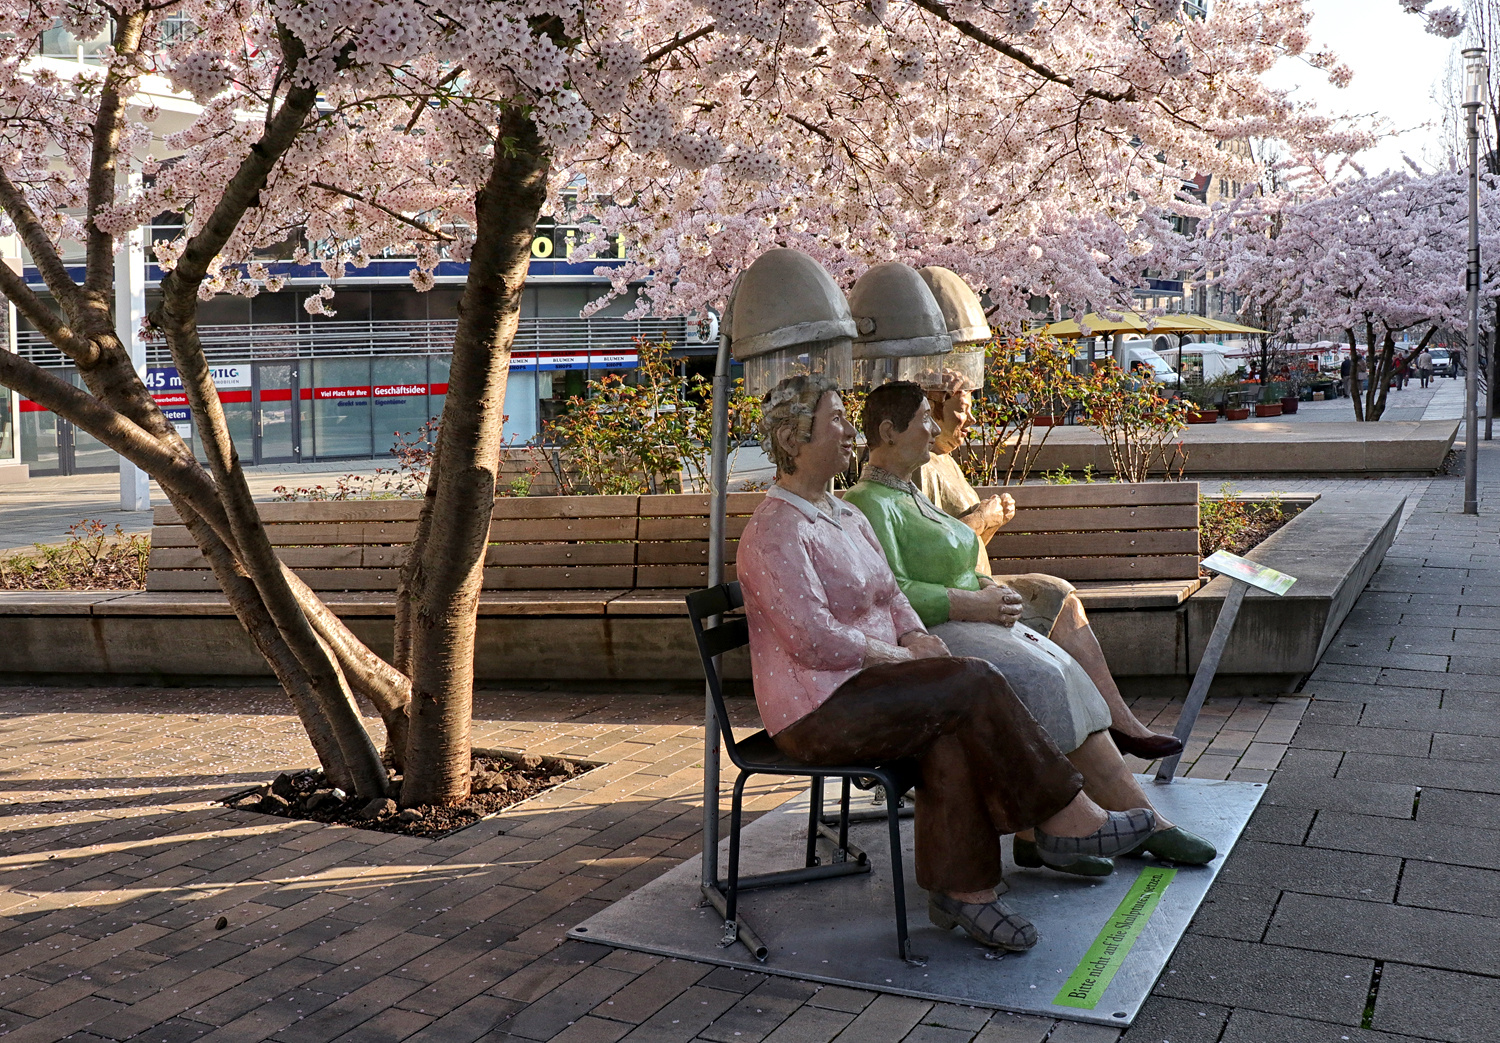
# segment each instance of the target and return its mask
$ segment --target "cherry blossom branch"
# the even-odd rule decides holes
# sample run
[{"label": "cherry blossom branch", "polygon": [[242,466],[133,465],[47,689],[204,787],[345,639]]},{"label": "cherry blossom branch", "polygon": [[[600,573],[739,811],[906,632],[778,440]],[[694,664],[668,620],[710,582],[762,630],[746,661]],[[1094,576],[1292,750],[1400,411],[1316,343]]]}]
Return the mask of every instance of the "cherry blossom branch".
[{"label": "cherry blossom branch", "polygon": [[[972,39],[1010,58],[1046,79],[1071,89],[1076,87],[1076,82],[1073,78],[1057,72],[1020,49],[1002,40],[985,30],[962,18],[955,18],[945,5],[937,0],[912,0],[916,6],[934,15]],[[1083,96],[1109,102],[1132,101],[1137,97],[1133,86],[1122,92],[1108,92],[1090,88],[1083,90]]]},{"label": "cherry blossom branch", "polygon": [[[0,166],[0,205],[9,217],[49,290],[71,316],[80,297],[78,287],[69,274],[56,249],[26,198],[4,169]],[[76,360],[81,363],[91,360],[94,354],[92,350]]]},{"label": "cherry blossom branch", "polygon": [[418,220],[357,193],[319,180],[309,182],[314,187],[350,199],[379,211],[406,225],[432,236],[440,241],[449,242],[456,241],[456,237],[442,231],[438,226]]},{"label": "cherry blossom branch", "polygon": [[56,347],[70,358],[88,360],[96,350],[91,343],[77,334],[29,288],[22,276],[17,274],[7,265],[0,263],[0,295],[10,299],[20,313]]},{"label": "cherry blossom branch", "polygon": [[[127,98],[124,88],[135,80],[112,63],[104,79],[93,129],[93,138],[85,213],[87,225],[85,288],[96,305],[108,306],[106,297],[113,285],[115,237],[98,226],[97,219],[101,212],[114,204],[116,192],[118,155]],[[117,18],[113,46],[118,57],[133,61],[139,48],[147,17],[144,10],[136,10]]]},{"label": "cherry blossom branch", "polygon": [[678,36],[672,41],[647,54],[640,62],[643,66],[652,64],[671,53],[715,31],[717,24],[712,22],[684,36]]}]

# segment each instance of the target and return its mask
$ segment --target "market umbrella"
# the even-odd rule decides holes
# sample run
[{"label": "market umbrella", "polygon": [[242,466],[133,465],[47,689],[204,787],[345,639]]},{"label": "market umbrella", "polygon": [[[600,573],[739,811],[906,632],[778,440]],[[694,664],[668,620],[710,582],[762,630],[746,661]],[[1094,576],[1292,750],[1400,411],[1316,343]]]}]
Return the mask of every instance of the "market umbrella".
[{"label": "market umbrella", "polygon": [[[1084,317],[1083,323],[1091,332],[1086,336],[1103,336],[1129,332],[1145,334],[1161,333],[1168,334],[1195,333],[1259,333],[1263,330],[1224,321],[1186,314],[1168,314],[1149,319],[1132,312],[1122,312],[1117,320],[1108,319],[1097,313],[1090,313]],[[1085,336],[1076,320],[1063,320],[1044,327],[1041,333],[1062,338],[1077,338]]]}]

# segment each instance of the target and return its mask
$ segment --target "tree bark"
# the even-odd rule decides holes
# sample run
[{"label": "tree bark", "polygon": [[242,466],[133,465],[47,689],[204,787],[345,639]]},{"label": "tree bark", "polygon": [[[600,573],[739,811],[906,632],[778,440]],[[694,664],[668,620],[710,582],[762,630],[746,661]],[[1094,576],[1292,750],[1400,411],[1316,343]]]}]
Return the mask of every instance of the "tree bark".
[{"label": "tree bark", "polygon": [[412,684],[409,743],[401,800],[404,805],[456,803],[469,795],[470,735],[476,619],[499,467],[506,381],[535,227],[545,201],[551,158],[532,121],[520,110],[508,108],[499,117],[489,179],[477,194],[475,240],[466,287],[460,303],[449,384],[418,536],[403,568],[399,593],[398,663],[409,668]]}]

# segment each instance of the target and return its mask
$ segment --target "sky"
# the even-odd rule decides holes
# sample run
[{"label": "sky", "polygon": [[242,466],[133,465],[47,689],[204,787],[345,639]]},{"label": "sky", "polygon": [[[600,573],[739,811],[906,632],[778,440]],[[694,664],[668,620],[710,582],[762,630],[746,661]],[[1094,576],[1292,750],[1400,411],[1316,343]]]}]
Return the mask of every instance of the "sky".
[{"label": "sky", "polygon": [[[1295,89],[1295,96],[1313,101],[1327,113],[1381,113],[1403,132],[1358,159],[1371,175],[1403,165],[1403,151],[1428,169],[1435,169],[1441,157],[1440,108],[1431,95],[1444,74],[1450,51],[1456,56],[1462,40],[1446,40],[1427,34],[1420,19],[1403,12],[1397,0],[1307,0],[1307,7],[1315,14],[1310,27],[1315,50],[1326,44],[1355,72],[1351,84],[1342,91],[1328,83],[1326,73],[1312,68],[1302,59],[1283,59],[1266,77],[1273,86]],[[1458,5],[1458,0],[1434,0],[1433,6]]]}]

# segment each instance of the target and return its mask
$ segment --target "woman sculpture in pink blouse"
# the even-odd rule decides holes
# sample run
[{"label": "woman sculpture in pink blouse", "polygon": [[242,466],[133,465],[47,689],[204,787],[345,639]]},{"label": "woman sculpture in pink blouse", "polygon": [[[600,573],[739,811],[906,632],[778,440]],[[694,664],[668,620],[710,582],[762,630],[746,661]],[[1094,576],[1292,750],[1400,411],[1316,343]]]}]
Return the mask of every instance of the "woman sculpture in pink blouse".
[{"label": "woman sculpture in pink blouse", "polygon": [[1104,812],[1082,792],[1082,778],[1012,692],[1000,672],[983,660],[951,657],[942,641],[929,634],[899,588],[873,531],[861,513],[828,494],[829,481],[848,466],[855,435],[833,381],[816,375],[787,378],[767,396],[763,423],[766,447],[778,467],[776,484],[756,511],[738,544],[737,570],[748,616],[754,686],[763,723],[777,745],[790,755],[812,764],[879,764],[913,757],[920,767],[915,830],[917,883],[929,892],[929,916],[941,928],[960,926],[982,945],[1016,951],[1028,950],[1038,939],[1033,925],[999,901],[1001,835],[1034,826],[1038,846],[1061,862],[1082,855],[1113,857],[1146,840],[1155,825],[1152,811]]}]

